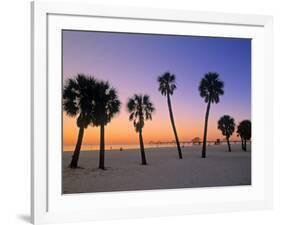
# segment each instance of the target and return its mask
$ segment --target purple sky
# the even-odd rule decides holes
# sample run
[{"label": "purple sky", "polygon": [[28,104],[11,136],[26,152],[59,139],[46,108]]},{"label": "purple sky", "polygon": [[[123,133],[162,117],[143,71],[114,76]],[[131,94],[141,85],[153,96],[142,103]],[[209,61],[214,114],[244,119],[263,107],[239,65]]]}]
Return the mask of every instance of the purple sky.
[{"label": "purple sky", "polygon": [[[156,109],[152,122],[146,122],[144,133],[147,132],[146,141],[157,139],[173,139],[167,108],[166,99],[158,91],[157,77],[167,71],[176,75],[177,88],[172,98],[172,104],[176,123],[181,139],[189,140],[196,136],[202,137],[206,106],[198,91],[198,87],[200,80],[206,72],[217,72],[225,83],[225,95],[221,97],[220,103],[211,107],[208,139],[221,138],[216,123],[220,116],[228,114],[235,118],[236,123],[244,119],[250,119],[251,111],[251,39],[218,38],[183,36],[139,34],[96,32],[70,31],[63,31],[63,76],[64,80],[82,73],[94,76],[99,79],[107,80],[117,89],[122,105],[121,113],[113,119],[109,127],[113,130],[120,130],[120,124],[131,132],[135,132],[129,119],[125,107],[128,98],[135,93],[149,94]],[[113,133],[109,133],[108,142],[118,143]],[[156,134],[164,131],[167,132],[161,136]],[[68,127],[63,131],[68,133]],[[86,136],[86,143],[90,142]],[[75,124],[72,129],[76,129]],[[124,135],[128,135],[125,131]]]}]

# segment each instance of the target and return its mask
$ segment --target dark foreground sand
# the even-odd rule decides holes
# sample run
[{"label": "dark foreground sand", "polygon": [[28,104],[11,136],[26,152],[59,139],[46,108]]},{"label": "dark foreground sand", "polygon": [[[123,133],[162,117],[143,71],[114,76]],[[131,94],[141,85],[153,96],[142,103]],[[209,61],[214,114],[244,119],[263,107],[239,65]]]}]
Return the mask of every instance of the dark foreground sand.
[{"label": "dark foreground sand", "polygon": [[232,144],[232,152],[227,152],[227,145],[211,146],[207,146],[207,158],[201,159],[201,146],[191,146],[183,148],[183,159],[178,159],[176,148],[168,148],[146,149],[146,153],[148,164],[147,166],[140,165],[140,150],[106,151],[105,165],[108,169],[104,171],[97,169],[98,165],[98,151],[81,151],[80,156],[79,165],[84,169],[69,169],[68,165],[71,159],[72,152],[67,152],[63,153],[63,193],[103,192],[114,191],[144,190],[157,189],[180,188],[203,187],[242,185],[251,185],[251,147],[248,143],[248,152],[241,151],[241,144]]}]

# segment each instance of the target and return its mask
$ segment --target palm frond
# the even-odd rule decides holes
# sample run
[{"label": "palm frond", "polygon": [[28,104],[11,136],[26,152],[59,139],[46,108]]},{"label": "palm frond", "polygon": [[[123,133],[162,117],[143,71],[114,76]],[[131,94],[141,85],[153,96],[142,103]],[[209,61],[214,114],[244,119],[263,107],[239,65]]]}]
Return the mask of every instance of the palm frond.
[{"label": "palm frond", "polygon": [[74,117],[77,116],[77,126],[83,126],[85,129],[89,125],[90,121],[90,115],[93,108],[93,92],[95,84],[95,80],[94,77],[87,76],[83,74],[79,74],[73,79],[68,79],[64,85],[63,94],[63,108],[67,115]]},{"label": "palm frond", "polygon": [[95,87],[94,104],[95,102],[92,112],[92,121],[93,125],[97,125],[98,126],[102,124],[105,125],[110,122],[113,117],[120,111],[121,103],[119,99],[118,100],[118,95],[117,90],[110,86],[110,85],[108,81],[97,81]]},{"label": "palm frond", "polygon": [[250,140],[251,138],[251,121],[249,120],[244,120],[240,122],[237,128],[237,134],[242,138],[246,140]]},{"label": "palm frond", "polygon": [[199,83],[199,85],[198,89],[201,97],[205,99],[204,100],[205,102],[218,103],[220,100],[220,96],[224,94],[224,82],[219,79],[219,74],[215,72],[208,72],[210,73],[206,73]]},{"label": "palm frond", "polygon": [[150,97],[148,95],[134,94],[134,96],[128,99],[127,106],[127,111],[130,113],[129,118],[130,121],[133,121],[133,124],[135,128],[136,132],[138,132],[144,127],[145,121],[146,120],[152,120],[152,114],[154,111],[153,103],[150,101]]},{"label": "palm frond", "polygon": [[222,134],[228,138],[232,135],[235,129],[235,122],[233,118],[228,115],[225,115],[221,117],[218,122],[218,129],[221,130]]},{"label": "palm frond", "polygon": [[170,73],[171,72],[165,72],[165,73],[158,77],[157,80],[159,84],[158,90],[159,90],[161,94],[165,96],[169,94],[172,95],[176,87],[175,81],[176,79],[175,75]]}]

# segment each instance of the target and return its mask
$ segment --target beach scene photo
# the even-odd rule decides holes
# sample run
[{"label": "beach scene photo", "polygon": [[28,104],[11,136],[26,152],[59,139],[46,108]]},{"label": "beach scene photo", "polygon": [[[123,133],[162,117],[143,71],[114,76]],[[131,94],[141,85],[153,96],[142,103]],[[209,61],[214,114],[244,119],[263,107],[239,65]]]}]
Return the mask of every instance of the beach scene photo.
[{"label": "beach scene photo", "polygon": [[61,107],[62,117],[62,194],[153,190],[251,185],[251,132],[251,39],[242,38],[212,37],[180,35],[67,30],[62,30],[62,103]]}]

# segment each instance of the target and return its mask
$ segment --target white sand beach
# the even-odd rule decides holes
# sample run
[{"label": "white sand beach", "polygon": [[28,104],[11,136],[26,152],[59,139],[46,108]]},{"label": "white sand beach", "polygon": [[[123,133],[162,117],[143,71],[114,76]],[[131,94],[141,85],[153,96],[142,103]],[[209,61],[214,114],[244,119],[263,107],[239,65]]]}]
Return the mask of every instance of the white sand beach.
[{"label": "white sand beach", "polygon": [[183,155],[183,159],[178,159],[176,148],[161,148],[145,149],[148,163],[146,166],[140,165],[140,154],[139,150],[126,150],[120,151],[116,150],[106,151],[105,162],[106,170],[97,170],[99,153],[98,151],[83,151],[80,153],[79,166],[84,167],[81,169],[69,169],[68,165],[71,159],[72,152],[63,152],[63,193],[105,192],[112,191],[146,190],[157,189],[185,188],[242,185],[251,185],[251,147],[249,143],[247,147],[247,152],[242,151],[240,144],[232,144],[232,152],[227,152],[227,145],[215,145],[207,146],[207,158],[201,159],[201,150],[202,146],[187,146],[182,149]]}]

